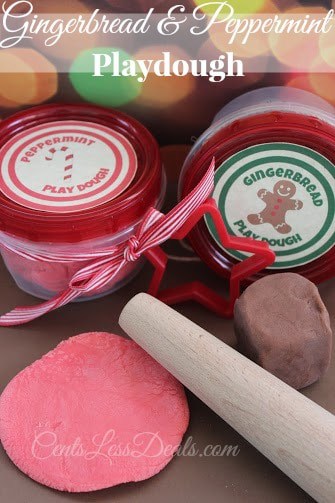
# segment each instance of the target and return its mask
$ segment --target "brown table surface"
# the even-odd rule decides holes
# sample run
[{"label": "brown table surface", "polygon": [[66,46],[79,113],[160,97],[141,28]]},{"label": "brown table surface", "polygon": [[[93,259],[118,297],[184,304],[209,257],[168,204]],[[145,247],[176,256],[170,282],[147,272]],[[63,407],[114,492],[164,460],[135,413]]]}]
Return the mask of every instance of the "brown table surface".
[{"label": "brown table surface", "polygon": [[[243,502],[304,502],[313,501],[307,495],[193,395],[188,392],[191,417],[189,429],[186,436],[191,436],[200,450],[207,445],[239,445],[240,453],[235,457],[176,457],[163,472],[147,481],[117,487],[92,493],[71,494],[54,491],[33,481],[19,471],[0,447],[0,502],[22,503],[117,502],[137,503],[152,502]],[[86,303],[77,303],[65,307],[25,326],[14,328],[0,328],[0,390],[23,368],[57,345],[60,341],[76,334],[91,331],[106,331],[122,334],[117,322],[121,309],[134,294],[146,288],[150,274],[150,266],[146,265],[138,277],[127,287],[108,297]],[[229,344],[235,345],[232,321],[221,319],[192,303],[177,307],[181,312]],[[1,262],[0,264],[0,313],[5,312],[17,305],[26,305],[37,301],[17,288]],[[335,410],[334,380],[335,376],[335,358],[330,369],[321,381],[304,390],[304,394],[334,414]],[[167,283],[171,284],[197,277],[218,288],[222,282],[200,263],[183,265],[171,262]],[[331,314],[333,329],[335,324],[335,281],[330,281],[320,286],[321,294]]]}]

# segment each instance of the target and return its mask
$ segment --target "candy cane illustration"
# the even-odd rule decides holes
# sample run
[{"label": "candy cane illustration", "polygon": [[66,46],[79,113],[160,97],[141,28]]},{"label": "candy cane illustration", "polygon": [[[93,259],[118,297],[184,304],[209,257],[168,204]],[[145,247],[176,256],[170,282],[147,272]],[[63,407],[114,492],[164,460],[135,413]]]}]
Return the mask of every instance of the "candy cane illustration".
[{"label": "candy cane illustration", "polygon": [[49,151],[50,157],[46,156],[45,159],[49,161],[53,159],[54,155],[57,151],[68,152],[65,157],[66,164],[64,168],[64,181],[68,181],[72,178],[73,160],[73,155],[69,148],[65,146],[62,147],[57,149],[58,148],[53,148],[49,149]]}]

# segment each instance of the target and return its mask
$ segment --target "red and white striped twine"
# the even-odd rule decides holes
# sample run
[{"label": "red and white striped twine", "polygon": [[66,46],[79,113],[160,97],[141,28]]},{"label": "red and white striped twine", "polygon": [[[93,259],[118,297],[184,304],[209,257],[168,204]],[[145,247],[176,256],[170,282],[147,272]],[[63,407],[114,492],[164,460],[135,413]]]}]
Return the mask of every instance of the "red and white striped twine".
[{"label": "red and white striped twine", "polygon": [[192,215],[210,196],[214,188],[214,172],[215,162],[213,158],[212,163],[201,181],[190,193],[167,214],[165,215],[153,208],[148,211],[137,231],[127,242],[114,247],[104,249],[90,253],[69,254],[33,253],[3,244],[2,246],[28,260],[44,262],[55,262],[92,261],[79,270],[72,278],[67,289],[53,298],[36,306],[19,307],[0,317],[0,326],[12,326],[24,324],[37,318],[74,300],[84,293],[91,293],[92,295],[100,290],[110,282],[129,262],[133,262],[140,258],[147,250],[154,248],[171,238],[188,220]]},{"label": "red and white striped twine", "polygon": [[64,146],[58,149],[57,148],[53,148],[49,149],[49,152],[50,156],[46,156],[45,158],[48,162],[49,161],[53,160],[54,156],[54,154],[58,151],[64,152],[68,152],[65,157],[64,177],[63,176],[64,181],[68,181],[71,180],[72,176],[73,164],[73,158],[74,158],[73,154],[70,150],[69,147]]}]

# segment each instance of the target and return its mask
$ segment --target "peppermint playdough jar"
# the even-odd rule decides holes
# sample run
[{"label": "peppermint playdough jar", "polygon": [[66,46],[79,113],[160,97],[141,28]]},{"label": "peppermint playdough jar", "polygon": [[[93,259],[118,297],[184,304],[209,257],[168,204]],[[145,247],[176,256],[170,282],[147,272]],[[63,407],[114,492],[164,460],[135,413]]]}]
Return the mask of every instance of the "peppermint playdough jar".
[{"label": "peppermint playdough jar", "polygon": [[[162,203],[165,187],[165,182],[157,143],[147,129],[135,120],[121,112],[88,105],[48,105],[30,109],[12,116],[0,124],[0,248],[5,264],[19,287],[23,290],[39,298],[48,299],[65,290],[74,274],[88,264],[102,251],[125,243],[133,235],[148,209],[152,206],[159,209]],[[127,283],[138,271],[142,262],[140,260],[127,263],[108,284],[94,293],[94,297],[112,292]],[[33,254],[48,260],[30,260]],[[90,298],[85,292],[80,298]]]},{"label": "peppermint playdough jar", "polygon": [[[335,275],[335,223],[334,219],[335,175],[335,112],[332,106],[313,94],[292,88],[270,87],[248,93],[234,100],[219,112],[210,128],[199,138],[185,162],[180,179],[180,196],[185,196],[198,182],[214,155],[216,160],[215,188],[213,196],[218,205],[230,234],[267,242],[276,254],[276,261],[261,274],[289,271],[298,273],[317,283]],[[205,217],[190,234],[190,241],[197,254],[219,274],[225,277],[229,275],[232,265],[246,258],[247,254],[238,250],[225,249],[221,244],[211,218]]]}]

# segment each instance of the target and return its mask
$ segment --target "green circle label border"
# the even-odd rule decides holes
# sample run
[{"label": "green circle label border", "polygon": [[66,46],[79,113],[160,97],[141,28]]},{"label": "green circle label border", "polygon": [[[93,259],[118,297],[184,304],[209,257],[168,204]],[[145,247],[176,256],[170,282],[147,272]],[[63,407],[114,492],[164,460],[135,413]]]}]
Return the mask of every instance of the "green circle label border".
[{"label": "green circle label border", "polygon": [[[283,252],[283,251],[276,252],[276,256],[286,256],[298,253],[313,246],[319,240],[320,240],[330,227],[334,219],[335,197],[330,184],[318,170],[304,161],[285,156],[275,156],[271,157],[271,161],[265,158],[252,161],[240,168],[230,176],[219,196],[219,207],[228,230],[231,234],[237,236],[231,227],[227,219],[225,210],[226,206],[225,202],[230,188],[239,177],[254,167],[262,165],[271,162],[284,162],[301,168],[313,175],[321,184],[326,193],[327,198],[329,203],[327,216],[321,230],[311,240],[300,247]],[[277,150],[284,146],[286,151],[290,151],[309,156],[323,166],[328,173],[334,178],[335,167],[327,158],[307,147],[279,142],[277,143],[270,143],[249,147],[241,152],[235,154],[221,164],[215,174],[215,186],[221,178],[222,170],[227,171],[237,162],[248,156],[256,153]],[[273,264],[270,268],[281,268],[281,269],[303,265],[312,261],[326,253],[333,246],[335,239],[335,230],[329,240],[317,250],[308,255],[296,260],[283,262]],[[210,233],[220,247],[224,249],[221,244],[215,227],[211,217],[206,215],[204,218]],[[238,259],[244,260],[247,256],[235,250],[230,250],[230,254]]]}]

